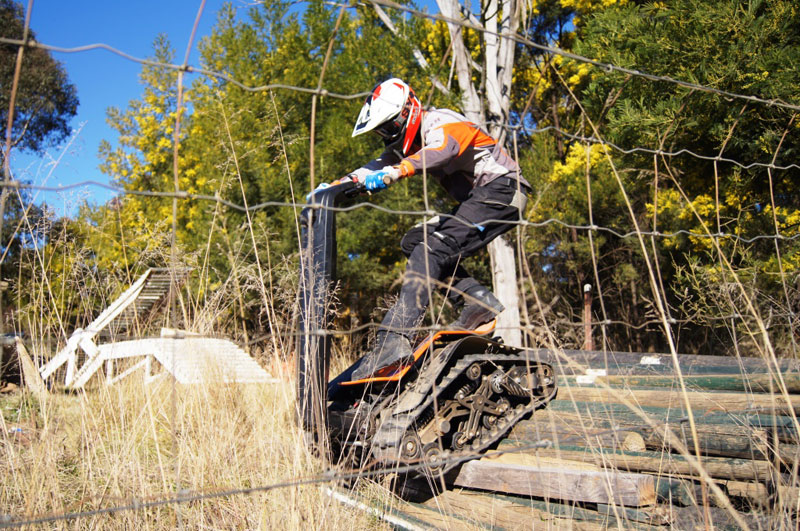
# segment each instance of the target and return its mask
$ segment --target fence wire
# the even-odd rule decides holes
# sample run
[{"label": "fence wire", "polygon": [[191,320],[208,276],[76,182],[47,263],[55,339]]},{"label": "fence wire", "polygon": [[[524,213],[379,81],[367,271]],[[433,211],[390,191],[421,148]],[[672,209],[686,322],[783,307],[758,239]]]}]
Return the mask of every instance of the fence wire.
[{"label": "fence wire", "polygon": [[[19,47],[6,132],[4,156],[4,179],[0,184],[4,203],[8,189],[59,192],[90,186],[109,190],[121,196],[137,196],[172,200],[173,211],[172,242],[172,264],[176,266],[176,213],[178,201],[197,201],[210,202],[248,215],[269,208],[303,209],[308,203],[269,201],[251,205],[241,205],[217,195],[194,194],[180,189],[177,164],[180,145],[180,122],[183,111],[184,74],[199,74],[249,92],[285,90],[320,97],[350,100],[365,98],[370,92],[347,94],[332,92],[324,88],[322,74],[315,88],[276,83],[252,86],[227,74],[188,64],[198,22],[203,11],[204,1],[200,5],[182,64],[167,63],[136,57],[102,42],[68,48],[37,42],[27,38],[33,0],[28,0],[23,39],[0,37],[0,43]],[[147,190],[132,190],[92,180],[57,187],[29,184],[12,178],[10,170],[10,133],[13,120],[16,87],[24,51],[30,47],[58,53],[80,53],[92,50],[104,50],[126,60],[148,66],[178,71],[178,106],[173,138],[174,186],[173,191]],[[208,492],[190,491],[180,488],[181,478],[176,469],[176,494],[147,499],[130,498],[116,505],[91,510],[42,515],[4,515],[0,517],[0,527],[18,527],[52,523],[126,511],[138,511],[169,505],[180,505],[201,500],[267,492],[276,489],[334,482],[345,482],[393,473],[417,472],[429,467],[424,461],[385,468],[370,467],[349,471],[333,469],[314,477],[294,478],[273,484]],[[717,95],[724,98],[800,112],[800,106],[789,102],[721,90],[711,87],[593,60],[556,47],[543,45],[516,34],[494,33],[468,21],[428,13],[387,0],[370,0],[357,4],[326,3],[340,8],[340,12],[360,5],[389,7],[412,15],[459,26],[506,39],[551,55],[555,55],[591,65],[607,73],[615,72]],[[781,234],[776,221],[774,234],[741,235],[722,231],[718,225],[716,232],[640,230],[629,231],[616,227],[607,227],[594,224],[590,213],[590,224],[577,224],[554,218],[537,221],[521,220],[515,223],[522,229],[541,228],[553,225],[572,230],[607,234],[622,239],[649,237],[671,239],[685,237],[729,241],[748,244],[763,240],[773,240],[779,253],[778,243],[800,239],[800,233],[788,236]],[[513,126],[504,125],[508,130],[533,135],[555,133],[580,144],[600,146],[624,154],[638,153],[667,158],[685,156],[716,163],[725,163],[744,169],[760,168],[779,171],[800,169],[798,164],[776,165],[777,149],[770,163],[739,161],[723,157],[699,154],[688,148],[671,151],[646,147],[620,147],[595,135],[579,134],[551,126],[534,129],[521,125]],[[621,326],[637,329],[653,326],[689,324],[697,317],[677,318],[670,315],[637,323],[606,318],[587,323],[594,327]],[[430,210],[418,211],[392,209],[370,203],[359,203],[351,206],[332,208],[340,213],[363,208],[372,208],[393,215],[427,218],[438,216],[464,221],[449,214]],[[369,323],[344,330],[319,330],[319,335],[342,335],[360,333],[378,324]],[[548,440],[492,454],[520,452],[548,446]],[[720,316],[705,316],[710,320],[742,320],[750,315],[743,312]],[[448,458],[444,462],[460,462],[475,458],[477,453]],[[173,388],[172,398],[173,408],[170,423],[174,431],[176,423],[174,416],[175,393]],[[557,324],[580,327],[586,324],[560,320]],[[797,316],[792,311],[778,317],[793,319]],[[0,204],[0,234],[4,207]],[[418,329],[433,331],[441,327],[431,326]],[[599,280],[595,258],[595,278]],[[293,333],[282,331],[280,335],[287,336]],[[171,317],[177,319],[176,308]],[[255,338],[253,344],[265,338]]]},{"label": "fence wire", "polygon": [[[267,485],[211,491],[193,491],[186,489],[179,491],[176,496],[163,496],[147,498],[132,498],[121,504],[91,510],[41,515],[19,516],[0,513],[0,528],[14,528],[73,520],[128,511],[138,511],[170,505],[181,505],[204,500],[262,493],[280,489],[330,483],[343,483],[359,480],[385,476],[389,474],[403,474],[430,471],[430,464],[420,459],[405,460],[403,464],[393,465],[387,468],[367,466],[356,470],[347,470],[331,469],[319,475],[303,478],[295,478],[282,482]],[[438,461],[443,465],[458,464],[481,457],[497,457],[501,455],[520,453],[541,448],[549,448],[554,444],[549,440],[543,440],[535,443],[522,445],[506,450],[494,450],[482,454],[467,452],[463,455],[443,457]],[[619,428],[606,430],[606,433],[615,433],[623,430]]]}]

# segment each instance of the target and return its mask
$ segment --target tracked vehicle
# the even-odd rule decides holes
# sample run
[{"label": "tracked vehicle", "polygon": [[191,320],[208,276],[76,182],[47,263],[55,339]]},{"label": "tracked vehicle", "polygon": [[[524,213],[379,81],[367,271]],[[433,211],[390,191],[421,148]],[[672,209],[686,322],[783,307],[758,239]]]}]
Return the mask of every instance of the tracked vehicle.
[{"label": "tracked vehicle", "polygon": [[425,463],[424,467],[415,468],[413,476],[447,472],[468,457],[476,457],[504,436],[516,422],[554,398],[557,391],[552,366],[537,361],[528,351],[506,345],[491,336],[495,322],[489,322],[472,331],[441,330],[428,335],[416,346],[412,362],[383,369],[368,379],[353,381],[351,377],[355,364],[328,382],[331,336],[327,331],[332,284],[335,277],[336,246],[335,211],[341,199],[356,196],[364,190],[357,181],[341,180],[324,189],[314,191],[301,215],[302,244],[300,268],[301,291],[296,376],[299,420],[308,442],[346,466],[390,469],[398,465]]}]

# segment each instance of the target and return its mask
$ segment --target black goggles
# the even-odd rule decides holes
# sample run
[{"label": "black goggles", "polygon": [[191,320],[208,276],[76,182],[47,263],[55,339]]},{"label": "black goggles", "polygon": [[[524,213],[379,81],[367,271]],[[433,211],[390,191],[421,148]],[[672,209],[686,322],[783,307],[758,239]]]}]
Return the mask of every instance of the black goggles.
[{"label": "black goggles", "polygon": [[402,124],[400,124],[395,120],[390,120],[385,123],[375,128],[375,132],[383,138],[387,140],[392,140],[398,137],[402,131]]}]

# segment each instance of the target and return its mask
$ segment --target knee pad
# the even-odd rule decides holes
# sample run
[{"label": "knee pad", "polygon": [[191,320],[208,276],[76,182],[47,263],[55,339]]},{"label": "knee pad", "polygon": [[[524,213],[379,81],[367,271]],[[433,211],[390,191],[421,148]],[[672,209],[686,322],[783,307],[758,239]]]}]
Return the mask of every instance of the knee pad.
[{"label": "knee pad", "polygon": [[432,238],[429,239],[429,243],[433,249],[440,249],[455,260],[459,258],[461,253],[461,248],[457,240],[453,237],[447,234],[442,233],[438,231],[434,231],[432,234]]},{"label": "knee pad", "polygon": [[418,245],[425,241],[425,237],[424,233],[426,230],[428,234],[428,238],[430,238],[435,228],[440,222],[439,216],[436,216],[423,223],[418,223],[407,232],[402,239],[400,245],[403,253],[408,258],[416,247]]},{"label": "knee pad", "polygon": [[424,265],[426,257],[429,264],[435,264],[436,273],[447,270],[459,260],[461,252],[460,247],[455,239],[445,234],[435,231],[429,235],[427,243],[427,250],[424,246],[424,242],[420,241],[409,254],[409,264],[414,270],[424,274]]},{"label": "knee pad", "polygon": [[407,258],[410,257],[415,247],[423,242],[423,227],[418,225],[409,230],[402,239],[400,245],[402,251]]}]

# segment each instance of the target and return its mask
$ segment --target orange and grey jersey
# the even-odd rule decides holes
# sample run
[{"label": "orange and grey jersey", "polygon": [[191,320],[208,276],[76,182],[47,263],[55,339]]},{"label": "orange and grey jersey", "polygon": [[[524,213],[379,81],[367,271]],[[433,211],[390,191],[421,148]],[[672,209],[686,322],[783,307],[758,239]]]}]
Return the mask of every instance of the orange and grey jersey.
[{"label": "orange and grey jersey", "polygon": [[380,157],[356,171],[357,175],[380,169],[388,165],[396,165],[404,177],[422,173],[423,169],[435,177],[455,200],[464,201],[473,188],[484,185],[499,177],[505,176],[519,180],[522,185],[530,187],[527,181],[521,176],[518,165],[492,137],[462,115],[450,110],[433,108],[423,114],[420,133],[425,145],[412,147],[412,154],[402,159],[395,146],[389,145]]}]

